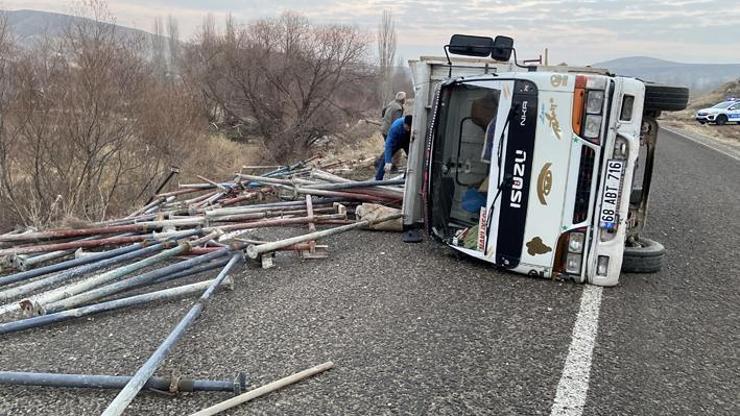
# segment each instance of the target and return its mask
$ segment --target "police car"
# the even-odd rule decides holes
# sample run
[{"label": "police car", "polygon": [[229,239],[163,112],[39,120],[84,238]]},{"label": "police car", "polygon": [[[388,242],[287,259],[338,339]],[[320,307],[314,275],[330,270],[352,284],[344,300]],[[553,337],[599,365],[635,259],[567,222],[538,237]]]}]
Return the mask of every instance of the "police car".
[{"label": "police car", "polygon": [[700,124],[710,123],[714,123],[718,125],[723,125],[729,122],[736,122],[740,125],[740,99],[732,98],[727,99],[727,100],[715,105],[712,107],[699,110],[696,115],[696,119]]}]

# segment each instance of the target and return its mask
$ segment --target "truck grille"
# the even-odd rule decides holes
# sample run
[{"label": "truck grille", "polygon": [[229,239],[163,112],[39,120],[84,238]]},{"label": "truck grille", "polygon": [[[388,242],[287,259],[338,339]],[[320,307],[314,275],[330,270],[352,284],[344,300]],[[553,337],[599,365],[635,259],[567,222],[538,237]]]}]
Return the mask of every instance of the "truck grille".
[{"label": "truck grille", "polygon": [[580,162],[574,207],[573,220],[574,224],[580,223],[586,220],[588,216],[588,212],[593,175],[593,171],[595,159],[595,151],[587,146],[582,147]]}]

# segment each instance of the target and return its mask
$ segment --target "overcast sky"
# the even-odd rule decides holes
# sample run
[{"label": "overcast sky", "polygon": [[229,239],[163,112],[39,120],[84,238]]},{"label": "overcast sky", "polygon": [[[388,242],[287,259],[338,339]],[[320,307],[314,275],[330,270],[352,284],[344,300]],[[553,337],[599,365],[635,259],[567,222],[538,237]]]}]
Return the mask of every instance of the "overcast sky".
[{"label": "overcast sky", "polygon": [[[172,15],[178,19],[183,38],[187,39],[198,29],[205,14],[212,13],[218,18],[230,12],[238,21],[245,22],[259,18],[275,16],[286,10],[300,11],[316,22],[337,22],[355,25],[367,31],[375,30],[382,10],[390,10],[396,18],[399,42],[399,54],[408,59],[419,55],[440,54],[442,47],[453,33],[488,35],[504,34],[513,37],[520,59],[537,57],[547,46],[551,63],[587,64],[625,56],[643,55],[685,62],[720,63],[740,63],[740,0],[530,0],[516,1],[494,0],[366,0],[362,1],[340,0],[108,0],[109,9],[120,24],[150,31],[154,17]],[[47,0],[0,0],[0,6],[9,9],[32,9],[69,12],[73,1]]]}]

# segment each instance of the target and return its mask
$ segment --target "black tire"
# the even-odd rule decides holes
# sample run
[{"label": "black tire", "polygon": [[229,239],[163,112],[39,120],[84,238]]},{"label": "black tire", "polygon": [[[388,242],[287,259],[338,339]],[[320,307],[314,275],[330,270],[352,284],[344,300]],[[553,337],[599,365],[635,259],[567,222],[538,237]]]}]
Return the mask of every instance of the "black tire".
[{"label": "black tire", "polygon": [[638,245],[632,246],[625,246],[623,260],[621,270],[626,273],[655,273],[662,269],[665,256],[665,247],[661,244],[652,240],[641,238]]},{"label": "black tire", "polygon": [[646,84],[645,100],[644,105],[644,111],[648,112],[663,111],[680,111],[687,108],[689,96],[689,89],[684,87],[676,87],[651,84]]},{"label": "black tire", "polygon": [[716,117],[715,121],[717,125],[725,125],[727,122],[728,121],[727,116],[723,115],[725,114],[721,114]]}]

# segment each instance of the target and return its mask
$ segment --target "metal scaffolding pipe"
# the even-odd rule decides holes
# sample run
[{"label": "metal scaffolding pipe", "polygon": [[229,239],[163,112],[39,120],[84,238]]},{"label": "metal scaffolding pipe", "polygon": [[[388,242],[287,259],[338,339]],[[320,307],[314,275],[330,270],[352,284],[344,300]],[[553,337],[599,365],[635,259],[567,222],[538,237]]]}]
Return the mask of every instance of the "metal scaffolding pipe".
[{"label": "metal scaffolding pipe", "polygon": [[[311,222],[321,223],[321,222],[329,220],[337,220],[346,219],[346,213],[344,214],[339,214],[319,215],[312,218],[307,217],[289,218],[278,218],[244,223],[240,223],[228,225],[220,225],[216,227],[213,227],[225,232],[237,230],[249,229],[265,227],[280,226],[300,224],[305,224]],[[209,227],[204,230],[208,231]]]},{"label": "metal scaffolding pipe", "polygon": [[[119,389],[123,387],[131,380],[131,376],[44,373],[0,371],[0,384],[9,385],[74,388]],[[182,392],[213,391],[230,392],[237,395],[244,391],[247,385],[247,375],[241,372],[234,380],[205,380],[174,377],[153,377],[148,380],[143,387],[145,390],[161,391],[173,393]]]},{"label": "metal scaffolding pipe", "polygon": [[55,229],[24,234],[13,236],[0,237],[0,241],[9,242],[30,242],[42,240],[69,238],[98,235],[125,233],[136,232],[145,233],[160,229],[155,224],[151,222],[145,223],[138,223],[123,225],[69,229]]},{"label": "metal scaffolding pipe", "polygon": [[[164,249],[173,243],[160,243],[150,246],[141,246],[139,243],[139,249],[110,258],[91,263],[31,282],[5,290],[0,293],[0,300],[6,300],[30,294],[42,288],[46,287],[71,279],[75,277],[138,257],[144,256],[155,253]],[[0,315],[8,312],[20,310],[18,302],[0,307]]]},{"label": "metal scaffolding pipe", "polygon": [[[152,284],[158,284],[166,281],[170,281],[212,270],[216,268],[222,267],[228,262],[228,258],[218,258],[218,259],[210,262],[169,275],[167,275],[153,281]],[[195,249],[194,247],[188,254],[196,254],[191,251]],[[215,249],[211,251],[216,251],[219,247],[211,247]],[[208,254],[204,252],[196,255]]]},{"label": "metal scaffolding pipe", "polygon": [[63,250],[51,252],[33,256],[25,255],[19,255],[13,256],[12,263],[15,268],[20,271],[28,270],[32,268],[37,264],[42,263],[61,258],[74,254],[76,250],[71,249],[69,250]]},{"label": "metal scaffolding pipe", "polygon": [[307,188],[296,186],[289,189],[301,194],[307,194],[334,197],[341,197],[345,199],[372,202],[394,200],[402,199],[402,195],[396,196],[387,195],[379,196],[361,193],[333,191],[328,191],[324,190]]},{"label": "metal scaffolding pipe", "polygon": [[[243,214],[257,212],[279,208],[297,208],[302,209],[305,207],[305,203],[304,199],[299,201],[290,201],[270,203],[241,206],[235,207],[220,208],[204,211],[207,218],[229,215]],[[342,202],[346,200],[345,198],[314,198],[313,201],[314,207],[337,202]]]},{"label": "metal scaffolding pipe", "polygon": [[316,178],[335,183],[349,183],[353,181],[331,173],[318,169],[314,169],[311,173],[311,177]]},{"label": "metal scaffolding pipe", "polygon": [[[25,271],[30,269],[39,264],[64,257],[68,255],[75,254],[76,249],[72,249],[68,250],[63,250],[50,252],[37,255],[13,255],[13,263],[18,271]],[[94,240],[103,236],[94,235],[81,239],[84,240]],[[116,236],[121,237],[131,235],[130,233],[125,233]]]},{"label": "metal scaffolding pipe", "polygon": [[212,284],[214,279],[204,281],[171,288],[123,298],[72,309],[55,313],[27,318],[0,324],[0,334],[4,334],[11,333],[33,328],[45,326],[82,317],[120,309],[142,305],[147,303],[173,299],[187,296],[196,293],[200,293]]},{"label": "metal scaffolding pipe", "polygon": [[402,217],[402,213],[398,213],[378,218],[374,220],[366,220],[357,222],[350,224],[319,231],[274,242],[257,245],[252,244],[247,247],[246,254],[252,259],[257,259],[263,254],[271,252],[283,247],[287,247],[295,244],[319,239],[362,227],[397,219]]},{"label": "metal scaffolding pipe", "polygon": [[146,234],[123,237],[114,237],[95,240],[80,240],[61,243],[56,243],[9,248],[0,250],[0,256],[5,255],[55,251],[80,248],[99,247],[113,245],[119,245],[142,241],[152,240],[163,237],[161,236]]},{"label": "metal scaffolding pipe", "polygon": [[168,175],[160,184],[146,203],[147,205],[156,199],[158,195],[165,187],[175,175],[180,173],[180,168],[175,166],[171,166],[170,171]]},{"label": "metal scaffolding pipe", "polygon": [[[290,215],[307,215],[307,209],[299,209],[283,210],[279,209],[277,210],[268,210],[244,214],[228,215],[220,216],[211,218],[211,221],[218,222],[229,222],[261,219],[273,217],[278,217]],[[336,209],[333,205],[324,207],[314,208],[314,213],[320,213],[324,214],[331,213],[336,213]]]},{"label": "metal scaffolding pipe", "polygon": [[219,250],[198,256],[132,277],[103,286],[66,298],[46,304],[39,310],[39,314],[46,314],[60,311],[88,303],[92,301],[155,282],[162,282],[170,280],[177,273],[226,255],[230,252],[229,248],[220,248]]},{"label": "metal scaffolding pipe", "polygon": [[179,184],[179,188],[192,189],[212,189],[216,188],[224,190],[232,189],[238,186],[233,182],[223,182],[219,183],[217,182],[211,181],[199,175],[195,175],[200,179],[205,181],[208,183],[199,183],[183,184]]},{"label": "metal scaffolding pipe", "polygon": [[[212,234],[192,242],[181,243],[175,247],[128,265],[123,266],[60,288],[34,296],[28,299],[20,300],[21,308],[28,312],[38,312],[46,304],[84,292],[88,291],[141,269],[151,266],[161,261],[187,251],[193,245],[197,245],[212,238]],[[200,232],[199,230],[190,232],[193,234]]]},{"label": "metal scaffolding pipe", "polygon": [[265,184],[293,185],[296,184],[296,181],[289,179],[282,179],[271,177],[253,175],[243,174],[238,174],[239,177],[245,179],[255,182]]},{"label": "metal scaffolding pipe", "polygon": [[[320,179],[335,183],[351,183],[352,181],[348,179],[342,177],[319,169],[314,169],[311,173],[312,178]],[[397,191],[397,188],[383,186],[378,189],[393,191]],[[397,179],[399,178],[392,178],[389,180]]]},{"label": "metal scaffolding pipe", "polygon": [[214,280],[213,282],[203,293],[187,314],[177,325],[164,341],[136,373],[105,410],[101,416],[120,416],[126,408],[144,386],[146,382],[153,374],[168,354],[171,349],[183,335],[188,328],[202,312],[206,304],[216,289],[226,278],[228,273],[235,264],[240,261],[240,255],[235,254]]},{"label": "metal scaffolding pipe", "polygon": [[139,242],[135,244],[106,251],[89,255],[81,258],[73,259],[43,267],[0,277],[0,286],[17,282],[46,274],[52,273],[95,262],[99,260],[110,258],[136,250],[143,247]]},{"label": "metal scaffolding pipe", "polygon": [[226,206],[233,205],[240,202],[244,202],[253,199],[258,196],[259,196],[260,192],[249,192],[244,194],[233,197],[234,198],[227,199],[221,202],[221,206]]},{"label": "metal scaffolding pipe", "polygon": [[[328,190],[337,190],[359,188],[372,188],[390,185],[403,185],[406,180],[401,179],[397,180],[385,180],[377,181],[373,180],[342,183],[324,184],[319,184],[305,185],[305,188]],[[403,190],[399,188],[396,192],[403,192]]]},{"label": "metal scaffolding pipe", "polygon": [[[299,252],[308,250],[312,247],[307,243],[300,243],[288,247],[284,247],[275,251],[295,251]],[[215,251],[221,248],[217,247],[195,247],[187,254],[195,255],[199,255],[204,254]],[[329,247],[325,245],[315,245],[316,248],[326,249]]]}]

